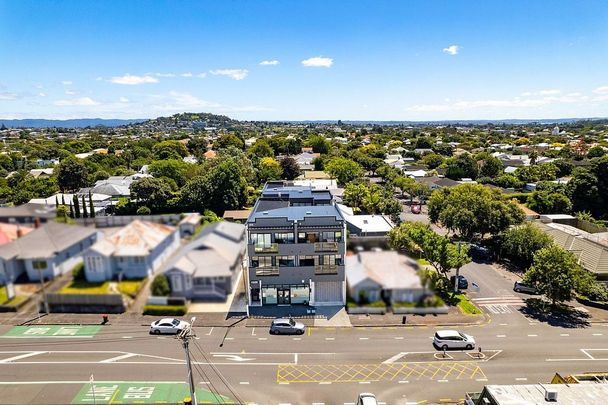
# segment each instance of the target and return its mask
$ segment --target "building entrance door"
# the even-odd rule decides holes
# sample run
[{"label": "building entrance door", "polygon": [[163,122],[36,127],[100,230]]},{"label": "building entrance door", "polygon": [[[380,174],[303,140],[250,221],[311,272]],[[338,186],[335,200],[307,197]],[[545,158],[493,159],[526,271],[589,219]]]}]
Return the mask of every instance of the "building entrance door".
[{"label": "building entrance door", "polygon": [[290,289],[288,288],[277,288],[277,304],[280,305],[289,305],[291,304],[291,300]]}]

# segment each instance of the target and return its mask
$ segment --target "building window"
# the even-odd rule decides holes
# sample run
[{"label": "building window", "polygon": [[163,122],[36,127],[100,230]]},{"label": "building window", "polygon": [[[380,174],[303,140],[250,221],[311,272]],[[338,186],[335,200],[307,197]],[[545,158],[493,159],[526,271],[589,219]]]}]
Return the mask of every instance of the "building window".
[{"label": "building window", "polygon": [[319,233],[317,232],[301,232],[299,233],[298,234],[298,243],[314,243],[319,241]]},{"label": "building window", "polygon": [[341,242],[342,236],[342,232],[326,231],[322,232],[321,233],[321,242]]},{"label": "building window", "polygon": [[252,243],[257,247],[270,247],[271,245],[271,234],[269,233],[267,234],[251,234],[251,243]]},{"label": "building window", "polygon": [[321,265],[342,265],[342,256],[340,255],[323,255],[319,258],[321,258]]},{"label": "building window", "polygon": [[194,278],[194,285],[199,286],[206,286],[211,284],[211,279],[209,278]]},{"label": "building window", "polygon": [[277,304],[277,289],[274,287],[267,288],[269,287],[265,288],[262,288],[262,303],[265,304]]},{"label": "building window", "polygon": [[278,261],[278,265],[281,267],[294,267],[295,265],[295,256],[277,256]]},{"label": "building window", "polygon": [[318,256],[299,256],[299,265],[302,266],[313,266],[317,265],[318,261]]},{"label": "building window", "polygon": [[275,242],[281,244],[290,244],[294,243],[294,234],[292,233],[275,233],[274,236]]},{"label": "building window", "polygon": [[304,285],[302,286],[291,286],[290,293],[291,297],[291,304],[305,304],[309,302],[310,290],[308,286]]},{"label": "building window", "polygon": [[34,260],[33,262],[32,260],[32,265],[33,269],[38,270],[43,270],[47,268],[47,261],[45,260]]},{"label": "building window", "polygon": [[273,265],[273,257],[271,256],[253,256],[251,259],[251,267],[257,268],[261,268],[272,267]]}]

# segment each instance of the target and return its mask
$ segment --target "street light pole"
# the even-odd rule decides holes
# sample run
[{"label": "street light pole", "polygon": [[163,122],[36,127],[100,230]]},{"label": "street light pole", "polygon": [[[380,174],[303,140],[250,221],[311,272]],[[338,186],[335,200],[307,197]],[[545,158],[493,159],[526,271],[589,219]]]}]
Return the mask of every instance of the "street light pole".
[{"label": "street light pole", "polygon": [[191,328],[196,318],[193,317],[190,325],[180,332],[177,337],[182,341],[182,345],[184,349],[186,357],[186,362],[188,373],[188,381],[190,393],[191,403],[193,405],[197,405],[197,402],[195,388],[190,355],[189,348],[189,340],[194,337],[194,335]]}]

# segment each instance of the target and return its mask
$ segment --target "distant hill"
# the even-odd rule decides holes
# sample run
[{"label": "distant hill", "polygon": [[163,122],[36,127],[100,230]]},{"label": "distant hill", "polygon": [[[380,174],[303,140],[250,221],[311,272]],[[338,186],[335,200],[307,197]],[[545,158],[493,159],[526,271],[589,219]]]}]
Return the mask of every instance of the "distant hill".
[{"label": "distant hill", "polygon": [[141,119],[105,119],[94,118],[90,119],[78,119],[58,120],[36,119],[22,119],[8,120],[0,119],[0,126],[4,125],[9,128],[50,128],[54,127],[61,128],[78,128],[102,126],[113,127],[143,122],[147,120]]},{"label": "distant hill", "polygon": [[160,117],[142,122],[138,125],[169,128],[199,128],[210,127],[227,128],[233,126],[238,125],[239,121],[235,120],[223,115],[219,115],[208,113],[181,113],[166,117]]}]

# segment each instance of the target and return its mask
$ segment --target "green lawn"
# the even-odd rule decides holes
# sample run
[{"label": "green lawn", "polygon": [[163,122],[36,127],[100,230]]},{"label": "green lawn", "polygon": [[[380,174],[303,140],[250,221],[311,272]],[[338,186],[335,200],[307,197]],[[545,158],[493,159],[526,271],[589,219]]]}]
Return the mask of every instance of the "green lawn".
[{"label": "green lawn", "polygon": [[430,265],[430,261],[429,263],[426,259],[422,258],[418,258],[420,259],[416,259],[416,262],[421,266],[423,266]]},{"label": "green lawn", "polygon": [[454,296],[454,303],[456,303],[460,310],[465,314],[476,315],[481,313],[480,309],[475,306],[464,294],[459,293]]},{"label": "green lawn", "polygon": [[138,280],[124,280],[118,283],[118,290],[123,294],[128,295],[133,298],[135,298],[142,286],[146,279],[140,279]]},{"label": "green lawn", "polygon": [[61,294],[109,294],[109,282],[105,282],[91,283],[84,281],[72,281],[71,283],[63,287],[59,292]]}]

